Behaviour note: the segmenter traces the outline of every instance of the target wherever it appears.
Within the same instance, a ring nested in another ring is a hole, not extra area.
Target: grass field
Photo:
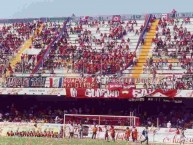
[[[100,140],[82,139],[74,139],[70,140],[64,139],[59,139],[41,138],[25,138],[11,137],[13,138],[7,137],[2,137],[4,138],[0,138],[0,145],[138,145],[141,143],[129,143],[125,141],[108,142],[102,141],[104,140]],[[150,143],[150,145],[164,145],[160,143],[159,143]],[[164,144],[166,145],[171,145],[169,144]]]

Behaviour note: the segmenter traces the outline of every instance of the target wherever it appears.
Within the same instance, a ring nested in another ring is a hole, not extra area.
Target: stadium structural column
[[[152,37],[153,39],[156,34],[156,28],[158,24],[159,20],[155,20],[151,25],[150,29],[147,33],[146,35],[145,42],[142,47],[141,50],[140,55],[139,53],[137,65],[133,67],[132,76],[134,78],[139,78],[140,76],[143,72],[143,67],[146,62],[147,59],[149,55],[150,50],[152,50],[151,45],[152,47]]]
[[[14,56],[13,58],[10,62],[10,64],[12,68],[13,70],[15,66],[18,62],[21,62],[21,57],[24,51],[28,49],[29,49],[29,48],[32,44],[32,38],[35,37],[36,37],[37,33],[37,31],[41,32],[43,28],[43,24],[41,24],[41,26],[35,30],[33,34],[31,35],[29,39],[25,41],[19,50],[20,51],[16,54],[15,58]],[[10,76],[10,72],[8,71],[7,70],[6,76]],[[22,72],[23,70],[23,61],[22,63]]]

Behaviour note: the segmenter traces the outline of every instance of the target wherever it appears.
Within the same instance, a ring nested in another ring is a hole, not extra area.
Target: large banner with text
[[[155,89],[157,90],[147,89],[137,89],[130,87],[132,88],[120,89],[121,88],[115,89],[105,89],[95,88],[97,89],[92,88],[88,89],[90,88],[84,89],[86,88],[66,88],[66,97],[81,98],[111,98],[126,99],[132,98],[151,97],[157,97],[174,98],[178,97],[183,98],[192,98],[193,96],[193,90],[179,90],[173,89],[169,90]]]

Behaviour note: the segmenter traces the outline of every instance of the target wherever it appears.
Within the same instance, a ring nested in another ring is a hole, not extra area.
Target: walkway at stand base
[[[146,62],[147,59],[149,55],[149,53],[152,48],[151,49],[152,43],[152,37],[153,39],[156,33],[156,28],[158,24],[159,20],[155,20],[152,24],[150,29],[149,32],[147,32],[144,45],[142,46],[140,54],[138,58],[138,62],[136,66],[134,66],[132,73],[132,77],[134,78],[138,78],[141,76],[139,75],[143,73],[143,67]]]
[[[13,70],[14,70],[15,66],[18,62],[21,62],[21,57],[23,53],[26,49],[30,49],[29,48],[32,44],[32,39],[36,37],[37,35],[38,30],[40,34],[43,28],[43,23],[40,27],[35,30],[34,34],[31,35],[29,39],[25,41],[19,50],[15,57],[12,58],[12,60],[10,60],[10,64]],[[7,71],[6,76],[10,76],[10,71]]]

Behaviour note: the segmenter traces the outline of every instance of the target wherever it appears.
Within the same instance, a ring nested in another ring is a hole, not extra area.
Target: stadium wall
[[[7,136],[7,132],[11,131],[15,132],[30,131],[40,131],[42,132],[47,131],[51,131],[55,132],[60,133],[64,125],[60,124],[38,123],[39,124],[29,123],[19,123],[5,122],[1,122],[0,125],[0,137]],[[160,128],[150,127],[149,130],[149,140],[150,142],[163,143],[179,143],[181,138],[180,139],[180,135],[176,134],[176,128]],[[126,126],[114,126],[116,134],[115,135],[116,140],[125,140],[125,132]],[[84,138],[91,138],[92,136],[92,131],[93,125],[83,125],[83,132]],[[193,129],[186,129],[185,132],[185,142],[191,144],[193,143]],[[105,126],[97,126],[101,129],[97,132],[97,138],[100,139],[104,139],[105,133]],[[138,140],[142,140],[143,139],[142,132],[144,128],[145,127],[137,127],[138,133]],[[65,127],[65,137],[69,137],[69,126],[68,123]],[[78,126],[75,126],[74,132],[74,136],[77,138],[79,137]],[[130,140],[131,142],[131,138],[130,136]]]

